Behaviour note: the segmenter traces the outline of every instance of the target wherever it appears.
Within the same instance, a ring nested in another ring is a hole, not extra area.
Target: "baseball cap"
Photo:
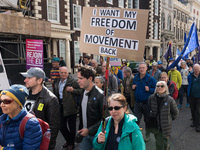
[[[20,74],[25,77],[35,77],[45,79],[46,75],[45,77],[45,73],[41,68],[35,67],[34,67],[30,69],[26,72],[21,72]]]
[[[58,57],[54,57],[51,62],[60,62],[60,59]]]
[[[152,65],[153,66],[157,66],[159,64],[157,62],[153,62]]]
[[[161,64],[162,64],[162,61],[160,60],[156,63]]]

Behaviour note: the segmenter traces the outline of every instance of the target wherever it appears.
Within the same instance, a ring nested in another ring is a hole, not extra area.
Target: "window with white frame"
[[[176,18],[176,11],[174,9],[174,18]]]
[[[107,3],[112,4],[113,4],[113,0],[106,0]]]
[[[78,5],[73,4],[73,19],[74,29],[76,30],[80,30],[81,26],[81,7],[82,6]]]
[[[118,0],[118,7],[124,8],[124,0]]]
[[[161,29],[165,29],[165,15],[166,14],[162,13],[161,20]]]
[[[74,41],[74,53],[75,65],[78,65],[79,63],[80,56],[82,56],[82,53],[80,53],[79,48],[79,41]]]
[[[177,38],[179,41],[179,28],[177,28]]]
[[[155,15],[158,15],[158,8],[159,10],[158,6],[159,8],[158,4],[158,0],[155,0],[154,4],[155,12],[154,11]]]
[[[159,23],[155,22],[154,27],[154,39],[158,39],[158,24]]]
[[[128,0],[128,8],[133,8],[133,0]]]
[[[134,0],[134,7],[135,9],[139,9],[139,0]]]
[[[184,38],[183,29],[181,29],[180,38],[182,41]]]
[[[168,4],[169,3],[168,5],[171,6],[172,4],[171,0],[169,0]]]
[[[64,40],[59,40],[59,56],[64,58],[63,59],[64,61],[66,58],[66,41]]]
[[[100,63],[100,55],[93,55],[93,59],[94,59],[98,62],[96,63]]]
[[[171,30],[171,16],[168,16],[168,23],[167,28],[170,32]]]
[[[48,21],[55,22],[60,22],[59,11],[59,0],[47,0],[47,13]]]

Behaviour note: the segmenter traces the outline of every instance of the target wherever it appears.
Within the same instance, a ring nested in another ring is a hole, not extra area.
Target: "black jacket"
[[[104,95],[101,93],[99,91],[96,87],[97,86],[93,86],[93,88],[87,93],[88,97],[87,110],[87,128],[89,131],[89,135],[94,136],[96,133],[101,122],[103,111],[103,103]],[[82,111],[82,107],[80,107],[80,122],[79,129],[81,129],[83,128]],[[82,93],[81,99],[81,103],[82,103],[83,95]]]
[[[42,90],[39,95],[37,99],[33,108],[33,112],[34,112],[36,117],[41,119],[45,121],[49,124],[51,132],[51,137],[50,141],[49,148],[50,149],[54,147],[55,147],[56,142],[56,138],[60,128],[60,118],[59,105],[57,97],[50,91],[45,87],[43,86]]]

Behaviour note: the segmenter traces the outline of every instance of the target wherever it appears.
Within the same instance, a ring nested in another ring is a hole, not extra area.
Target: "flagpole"
[[[110,57],[107,57],[106,62],[106,70],[105,77],[104,90],[104,94],[103,109],[102,124],[102,132],[105,132],[106,124],[105,117],[106,119],[106,110],[107,106],[108,94],[108,90],[109,76],[109,71]]]

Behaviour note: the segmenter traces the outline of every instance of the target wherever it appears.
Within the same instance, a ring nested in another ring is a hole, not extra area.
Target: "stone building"
[[[174,0],[170,0],[168,1],[162,1],[162,5],[161,22],[161,43],[162,41],[160,52],[160,56],[163,56],[166,52],[168,48],[168,44],[171,40],[172,43],[175,38],[174,33],[173,23],[174,17]],[[161,59],[164,60],[166,59]]]
[[[172,51],[174,58],[176,55],[176,53],[177,47],[181,52],[184,46],[184,40],[185,32],[187,36],[188,35],[192,22],[191,22],[192,20],[188,18],[191,18],[190,13],[190,4],[186,4],[179,2],[181,1],[175,0],[174,1],[174,9],[173,14],[174,12],[173,18],[174,18],[173,22],[174,26],[174,33],[175,37],[172,43],[173,49],[172,47]]]

